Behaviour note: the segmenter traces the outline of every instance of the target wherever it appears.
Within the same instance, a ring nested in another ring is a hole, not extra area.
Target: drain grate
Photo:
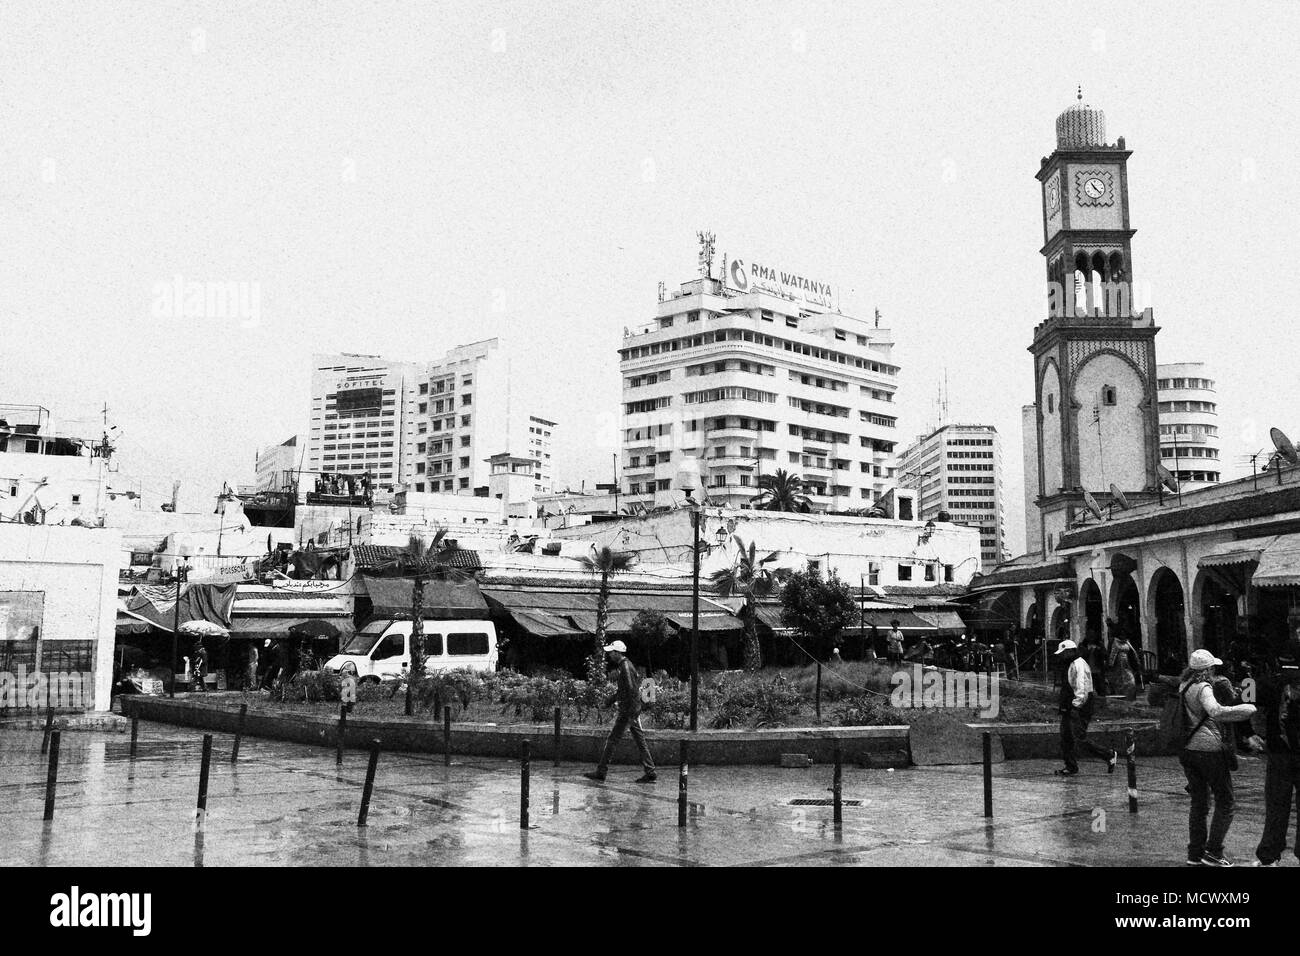
[[[795,798],[788,802],[788,806],[820,806],[831,807],[835,804],[832,798]],[[847,807],[862,807],[862,800],[845,799],[841,801],[841,805]]]

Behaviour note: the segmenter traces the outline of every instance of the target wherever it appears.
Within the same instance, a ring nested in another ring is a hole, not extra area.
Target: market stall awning
[[[1253,585],[1259,587],[1288,586],[1300,586],[1300,534],[1278,535],[1261,553],[1258,566],[1250,580]]]
[[[192,583],[181,585],[179,623],[195,620],[208,621],[229,629],[237,584],[220,585]],[[176,618],[176,586],[137,586],[133,593],[122,600],[122,608],[133,616],[146,621],[153,627],[170,632],[174,629]]]
[[[1246,564],[1259,561],[1264,550],[1277,536],[1273,536],[1248,545],[1240,542],[1236,542],[1223,546],[1202,556],[1198,562],[1198,568],[1223,567]]]
[[[302,617],[275,615],[237,615],[233,617],[230,637],[238,639],[257,639],[275,636],[289,636],[291,628],[310,620],[324,620],[334,625],[340,632],[340,639],[346,641],[355,632],[350,616]]]
[[[918,612],[907,610],[893,610],[891,611],[882,611],[866,612],[864,616],[866,626],[874,625],[883,630],[888,630],[896,619],[899,623],[899,629],[903,631],[927,631],[934,632],[939,630],[938,625],[920,617]]]
[[[624,633],[630,631],[632,623],[641,611],[612,610],[607,613],[606,628],[607,633],[619,632]],[[576,626],[586,633],[592,634],[596,633],[597,625],[597,611],[573,611],[566,615]]]
[[[488,607],[472,574],[446,569],[427,579],[424,584],[422,605],[423,613],[432,619],[450,618],[486,617]],[[376,614],[386,614],[396,617],[410,617],[413,592],[413,580],[407,577],[383,577],[365,574],[364,581]]]
[[[732,614],[714,612],[706,613],[702,611],[699,616],[699,632],[737,632],[743,629],[743,621]],[[668,616],[668,624],[688,633],[693,629],[693,617],[691,613],[678,612]]]
[[[150,620],[142,616],[134,614],[126,609],[120,601],[116,616],[115,631],[116,636],[124,636],[148,632],[154,626]]]
[[[953,611],[941,611],[914,611],[916,617],[925,622],[932,624],[940,635],[961,635],[965,633],[966,624],[959,614]]]
[[[757,604],[756,609],[757,620],[776,632],[784,632],[790,630],[781,621],[782,606],[778,604]]]
[[[587,633],[576,628],[564,617],[544,611],[522,608],[509,610],[510,617],[522,628],[532,636],[541,638],[558,637],[587,637]]]

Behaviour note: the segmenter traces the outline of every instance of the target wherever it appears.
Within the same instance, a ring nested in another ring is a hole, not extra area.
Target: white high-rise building
[[[1162,464],[1172,472],[1184,489],[1201,487],[1221,481],[1221,470],[1217,396],[1214,381],[1208,377],[1204,362],[1162,364],[1157,365],[1157,397]]]
[[[529,461],[529,495],[550,493],[553,486],[552,448],[555,423],[524,404],[515,375],[522,373],[503,352],[496,338],[453,348],[442,359],[425,363],[388,361],[377,356],[315,355],[311,427],[308,438],[307,472],[358,476],[368,472],[379,489],[489,496],[490,459],[504,454],[516,459],[509,494],[523,490],[522,461]]]
[[[919,517],[926,519],[934,518],[941,512],[947,512],[954,523],[979,527],[982,570],[987,572],[1007,558],[1004,504],[1002,493],[1002,458],[1000,438],[994,426],[949,424],[921,437],[899,455],[898,466],[899,484],[919,489]]]
[[[868,509],[893,483],[897,423],[894,401],[899,368],[891,360],[893,334],[874,323],[841,314],[833,309],[834,291],[829,285],[739,258],[723,265],[725,281],[704,276],[683,284],[676,295],[662,295],[653,322],[625,334],[620,351],[623,380],[621,485],[628,504],[661,505],[683,499],[674,481],[682,456],[698,456],[709,501],[733,507],[751,507],[762,476],[781,470],[800,477],[815,511]]]
[[[256,483],[253,490],[260,491],[280,491],[293,490],[297,488],[296,474],[300,467],[305,464],[306,456],[302,454],[306,443],[303,438],[295,435],[284,441],[264,448],[257,453],[255,465]],[[337,461],[337,442],[335,453]]]

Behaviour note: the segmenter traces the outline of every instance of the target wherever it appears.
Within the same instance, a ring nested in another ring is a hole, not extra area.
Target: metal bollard
[[[337,733],[336,748],[336,766],[340,767],[343,765],[344,747],[346,730],[347,704],[341,702]]]
[[[833,760],[834,764],[833,779],[833,822],[836,827],[842,826],[842,758],[840,742],[837,737],[833,743]]]
[[[204,828],[205,823],[210,764],[213,738],[212,734],[204,734],[203,741],[199,787],[194,823],[195,830],[201,832]]]
[[[138,717],[133,716],[131,722],[130,758],[134,760],[137,754],[138,724]]]
[[[451,710],[450,706],[444,706],[443,715],[443,726],[444,766],[451,766]]]
[[[822,665],[819,660],[816,664],[816,680],[815,703],[815,709],[816,719],[820,721],[821,717],[821,698],[822,676]]]
[[[379,743],[376,739],[371,745],[368,765],[357,826],[362,827],[366,826],[369,806],[372,794],[379,753]]]
[[[559,767],[561,760],[561,740],[562,712],[560,707],[554,708],[554,755],[553,766]]]
[[[53,715],[52,702],[47,696],[47,705],[46,718],[44,726],[43,738],[40,752],[43,756],[48,752],[51,736],[53,724]]]
[[[991,819],[993,815],[992,763],[991,732],[985,731],[982,735],[983,759],[983,782],[984,804],[984,818]]]
[[[680,760],[678,798],[678,828],[684,828],[687,824],[688,796],[688,743],[684,738],[680,743]]]
[[[529,827],[529,796],[530,774],[530,741],[526,739],[521,742],[520,787],[520,828],[526,831]]]
[[[1126,729],[1125,736],[1129,813],[1138,813],[1137,767],[1136,758],[1136,742],[1134,729]]]
[[[53,820],[61,734],[58,730],[51,732],[48,764],[46,794],[44,813],[44,820],[49,821]]]
[[[244,732],[247,712],[247,703],[242,703],[240,709],[236,733],[232,749],[230,761],[233,765],[237,762],[242,738]]]

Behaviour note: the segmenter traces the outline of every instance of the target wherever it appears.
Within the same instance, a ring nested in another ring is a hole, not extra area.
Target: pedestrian
[[[833,666],[844,663],[838,647],[833,647],[828,663]]]
[[[280,642],[267,639],[265,643],[267,663],[258,689],[273,690],[277,679],[282,671],[284,660],[283,648]]]
[[[1135,701],[1140,689],[1141,667],[1135,650],[1121,631],[1115,638],[1108,660],[1111,687],[1116,693],[1122,695],[1127,701]]]
[[[1061,717],[1060,737],[1064,768],[1054,771],[1059,776],[1072,776],[1080,773],[1076,753],[1080,749],[1107,762],[1107,773],[1113,773],[1118,759],[1117,751],[1104,748],[1086,738],[1087,729],[1093,715],[1094,697],[1089,667],[1075,642],[1066,638],[1059,645],[1056,653],[1068,667],[1061,683],[1059,706]]]
[[[259,651],[255,641],[249,644],[248,660],[247,662],[245,687],[251,690],[255,690],[258,687]]]
[[[617,702],[617,715],[605,744],[597,770],[584,774],[587,778],[600,781],[605,780],[613,750],[628,729],[639,751],[644,772],[635,782],[640,783],[654,783],[657,778],[656,769],[639,718],[641,699],[639,691],[640,678],[634,666],[626,657],[627,647],[623,641],[615,641],[603,648],[606,657],[616,670],[617,689],[607,702],[607,707]]]
[[[204,691],[204,679],[207,668],[207,653],[200,638],[195,640],[191,656],[192,690],[199,691]]]
[[[891,628],[886,637],[888,658],[892,664],[897,665],[901,664],[903,660],[903,634],[900,628],[900,620],[894,619],[890,622]]]
[[[1226,748],[1222,724],[1250,719],[1256,710],[1251,704],[1224,706],[1217,701],[1214,691],[1214,668],[1224,663],[1205,649],[1193,651],[1179,684],[1180,705],[1184,708],[1191,732],[1179,758],[1188,782],[1187,790],[1191,797],[1187,864],[1226,867],[1233,865],[1224,855],[1224,843],[1234,815],[1234,800],[1231,777],[1235,754]],[[1211,793],[1214,799],[1214,812],[1207,835],[1206,823]]]
[[[1264,830],[1257,849],[1255,866],[1278,867],[1285,848],[1293,795],[1297,812],[1297,831],[1293,852],[1300,859],[1300,640],[1291,638],[1279,655],[1277,672],[1259,679],[1259,711],[1263,717],[1266,760],[1264,793],[1265,811]]]
[[[1108,694],[1106,671],[1107,656],[1100,634],[1089,634],[1085,639],[1082,650],[1089,669],[1094,691],[1099,696],[1104,697]]]

